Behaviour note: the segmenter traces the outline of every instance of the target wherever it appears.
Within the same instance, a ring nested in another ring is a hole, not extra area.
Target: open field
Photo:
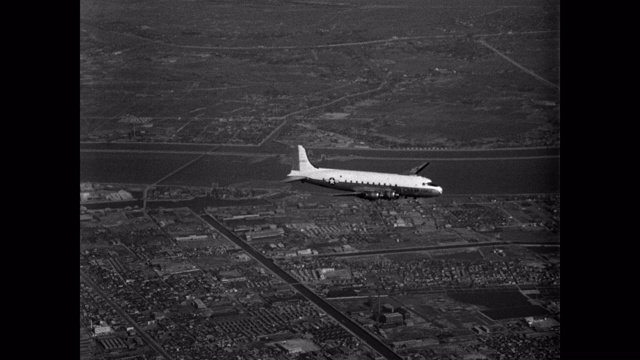
[[[482,313],[495,320],[531,316],[549,315],[549,312],[540,306],[530,304],[525,296],[523,296],[518,290],[495,291],[485,291],[479,290],[471,292],[459,292],[451,291],[446,294],[456,301],[471,304],[489,308],[487,310],[483,310]]]
[[[515,4],[483,0],[474,2],[436,0],[295,2],[251,0],[230,3],[223,1],[186,1],[176,7],[168,3],[130,2],[119,0],[81,0],[80,39],[80,140],[85,141],[229,144],[255,147],[270,139],[290,143],[303,140],[306,145],[345,147],[361,146],[395,148],[410,147],[493,148],[559,145],[559,7],[556,1],[530,0]],[[328,113],[341,113],[338,121]]]

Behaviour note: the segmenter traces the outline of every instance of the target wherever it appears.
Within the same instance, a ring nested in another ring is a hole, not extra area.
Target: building
[[[91,193],[89,192],[81,192],[80,195],[80,200],[81,202],[85,202],[89,200],[91,196]]]
[[[245,253],[239,253],[235,258],[240,261],[247,261],[251,260],[250,256]]]
[[[275,228],[277,229],[272,229],[248,232],[245,236],[246,236],[247,241],[250,241],[255,239],[266,238],[276,236],[281,236],[284,234],[284,230],[281,228]]]
[[[407,309],[400,307],[399,307],[395,310],[399,313],[403,315],[403,320],[405,320],[405,321],[411,317],[410,314],[410,313]]]
[[[402,314],[398,313],[386,313],[381,315],[381,319],[383,323],[388,324],[402,324],[403,322],[403,318]]]
[[[489,328],[488,328],[485,326],[475,326],[471,328],[473,329],[472,330],[478,334],[486,334],[490,332]]]
[[[383,306],[382,304],[382,312],[387,313],[393,313],[394,311],[394,307],[392,305],[388,304],[384,304]]]
[[[178,241],[198,240],[203,240],[208,238],[208,236],[206,235],[188,235],[190,236],[180,237],[179,237],[174,238]]]
[[[109,350],[125,348],[127,347],[127,344],[121,339],[117,337],[109,337],[107,338],[103,338],[99,340],[100,345],[106,350]]]
[[[553,318],[549,318],[537,319],[533,317],[526,317],[525,319],[529,325],[537,330],[547,330],[555,327],[560,326],[560,323],[554,319]]]
[[[124,200],[133,200],[133,198],[132,194],[124,190],[119,190],[118,193],[121,199]]]
[[[98,325],[94,327],[94,333],[96,336],[101,335],[108,334],[112,332],[113,332],[113,330],[110,326],[106,325]]]
[[[193,300],[194,304],[197,309],[206,309],[206,304],[205,306],[204,302],[200,299],[197,298]]]
[[[288,352],[288,354],[295,354],[307,352],[316,351],[320,349],[311,341],[306,339],[291,339],[289,340],[282,341],[275,343],[279,346]]]

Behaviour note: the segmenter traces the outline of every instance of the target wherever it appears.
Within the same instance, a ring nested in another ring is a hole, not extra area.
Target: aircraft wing
[[[366,194],[365,192],[350,192],[348,193],[342,193],[332,194],[332,196],[362,196]]]
[[[394,190],[390,188],[385,189],[368,187],[357,187],[351,192],[332,194],[332,196],[354,196],[367,198],[372,196],[372,194],[379,194],[374,197],[377,197],[386,192],[391,192]]]
[[[407,172],[408,175],[416,175],[425,168],[429,165],[429,162],[426,162],[422,164],[413,168],[408,171]]]

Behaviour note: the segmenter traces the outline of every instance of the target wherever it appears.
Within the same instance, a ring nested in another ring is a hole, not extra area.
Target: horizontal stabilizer
[[[305,176],[291,176],[285,179],[281,181],[283,182],[286,183],[292,182],[299,181],[307,179],[307,177]]]
[[[410,175],[416,175],[430,164],[427,162],[419,166],[413,168],[407,172]]]

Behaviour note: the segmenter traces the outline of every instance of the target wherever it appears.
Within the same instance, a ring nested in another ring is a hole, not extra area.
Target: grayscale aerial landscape
[[[560,359],[560,5],[558,0],[204,0],[164,1],[80,0],[80,358],[121,360],[272,359]]]

